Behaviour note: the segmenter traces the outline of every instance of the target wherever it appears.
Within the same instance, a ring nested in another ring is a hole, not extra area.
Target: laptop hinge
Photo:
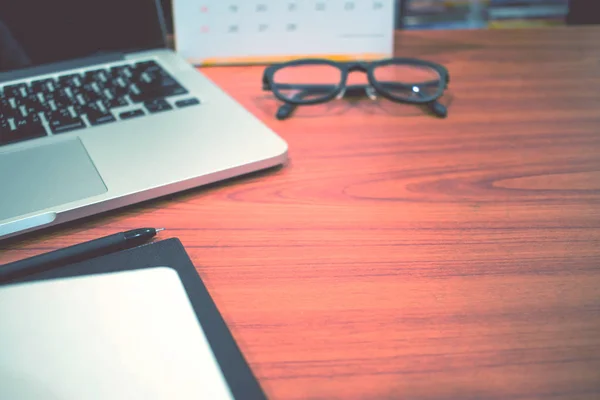
[[[112,52],[99,55],[60,62],[27,68],[6,72],[0,72],[0,84],[4,82],[38,76],[39,75],[50,74],[71,69],[83,68],[89,66],[105,63],[108,63],[125,60],[125,54],[120,52]]]

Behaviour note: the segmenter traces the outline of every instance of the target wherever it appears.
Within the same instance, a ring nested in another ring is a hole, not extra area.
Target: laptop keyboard
[[[0,89],[0,146],[47,136],[49,133],[58,134],[145,116],[200,104],[199,99],[192,97],[185,97],[189,92],[153,60],[129,65],[121,65],[106,69],[96,69],[80,74],[67,74],[56,78],[37,80],[31,82],[5,86]],[[174,96],[185,96],[175,101],[169,98]]]

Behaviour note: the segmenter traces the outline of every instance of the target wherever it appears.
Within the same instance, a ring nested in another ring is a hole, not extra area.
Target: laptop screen
[[[0,73],[45,64],[113,52],[121,52],[154,48],[164,46],[164,30],[161,12],[156,0],[0,0]]]

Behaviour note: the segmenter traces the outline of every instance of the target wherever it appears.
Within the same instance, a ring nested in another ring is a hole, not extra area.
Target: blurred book
[[[405,29],[477,29],[486,27],[487,23],[486,10],[488,6],[489,0],[456,0],[452,1],[448,0],[405,0],[407,3],[404,9],[403,23]]]
[[[530,0],[526,1],[510,0],[491,0],[490,6],[488,11],[489,27],[493,29],[504,28],[516,28],[564,25],[569,11],[569,0]]]
[[[440,29],[451,29],[514,28],[559,25],[563,25],[569,12],[569,0],[404,0],[402,20],[404,29],[421,29],[425,30]]]

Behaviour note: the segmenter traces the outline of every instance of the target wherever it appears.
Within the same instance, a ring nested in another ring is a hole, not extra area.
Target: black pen
[[[106,254],[123,250],[140,245],[148,241],[158,233],[165,229],[146,228],[142,228],[119,233],[75,245],[11,263],[5,264],[0,266],[0,283],[5,283],[19,278],[51,269],[100,256]]]

